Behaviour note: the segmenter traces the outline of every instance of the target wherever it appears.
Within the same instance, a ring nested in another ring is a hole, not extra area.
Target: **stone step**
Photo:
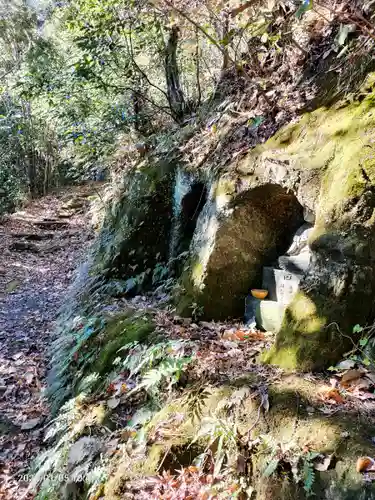
[[[257,326],[265,330],[265,331],[278,332],[281,328],[286,306],[275,301],[267,300],[262,301],[258,301],[256,308],[256,318]]]

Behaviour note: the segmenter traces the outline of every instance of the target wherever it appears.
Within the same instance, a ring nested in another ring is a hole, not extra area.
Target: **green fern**
[[[189,417],[193,420],[201,420],[205,406],[205,402],[211,394],[210,389],[200,385],[196,387],[190,388],[186,395],[182,401],[182,405],[187,408],[187,413]]]
[[[142,389],[144,389],[148,392],[156,391],[164,380],[169,382],[169,389],[179,381],[182,372],[187,365],[191,362],[192,358],[191,357],[179,358],[181,359],[168,358],[163,361],[156,367],[146,372],[143,376],[141,380],[133,390],[129,392],[129,395]]]
[[[214,469],[213,474],[215,478],[219,475],[224,463],[230,464],[234,464],[238,456],[240,441],[237,426],[232,422],[226,419],[223,419],[212,417],[203,418],[201,427],[197,434],[191,443],[192,444],[201,439],[209,441],[205,450],[207,454],[212,448],[216,449],[214,456]]]
[[[316,478],[315,476],[315,472],[313,460],[320,454],[316,452],[309,452],[307,455],[302,457],[303,466],[302,467],[302,475],[303,487],[309,497],[314,495],[313,490],[314,483]]]
[[[277,458],[272,458],[263,472],[262,476],[266,478],[269,477],[276,472],[278,466],[280,462],[281,461]]]

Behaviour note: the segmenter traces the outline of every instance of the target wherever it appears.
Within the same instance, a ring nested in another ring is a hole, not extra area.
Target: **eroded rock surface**
[[[351,335],[353,325],[366,323],[374,318],[373,296],[375,292],[374,259],[375,185],[375,166],[372,151],[372,140],[374,128],[372,86],[370,81],[364,98],[349,104],[343,103],[305,115],[298,122],[282,129],[265,144],[257,147],[235,166],[234,173],[222,175],[212,187],[208,201],[198,221],[192,246],[190,263],[181,280],[182,291],[177,300],[179,312],[187,315],[192,306],[207,318],[220,318],[241,315],[241,306],[249,288],[260,288],[262,268],[286,253],[295,231],[306,220],[315,220],[314,231],[309,236],[311,264],[302,263],[303,273],[298,292],[287,309],[274,349],[267,357],[268,361],[290,368],[317,369],[337,361],[352,342],[346,335]],[[291,264],[295,255],[278,262],[285,265]]]

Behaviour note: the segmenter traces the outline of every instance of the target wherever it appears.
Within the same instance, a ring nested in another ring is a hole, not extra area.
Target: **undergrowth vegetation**
[[[30,488],[38,500],[77,499],[180,499],[269,498],[303,499],[328,489],[332,498],[350,499],[350,487],[359,483],[353,475],[353,457],[372,449],[363,424],[354,425],[328,405],[343,402],[339,389],[319,397],[316,388],[322,380],[287,375],[258,363],[259,352],[270,346],[270,338],[262,332],[225,337],[227,324],[199,322],[204,309],[195,300],[189,306],[189,319],[176,317],[171,295],[179,287],[171,268],[189,266],[186,250],[170,259],[170,235],[175,221],[176,173],[180,165],[191,167],[207,195],[206,179],[241,159],[254,145],[265,142],[286,122],[296,120],[301,112],[338,99],[349,82],[354,88],[373,63],[373,33],[360,12],[344,3],[334,9],[325,1],[193,2],[186,5],[178,1],[74,0],[31,7],[19,2],[1,14],[0,48],[7,47],[11,30],[19,31],[13,51],[4,52],[0,77],[0,212],[12,209],[28,196],[37,196],[64,182],[79,182],[91,176],[100,181],[112,175],[113,193],[102,203],[98,237],[60,313],[52,345],[47,394],[53,413],[45,428],[45,452],[35,460]],[[374,330],[355,326],[359,339],[348,356],[351,362],[370,366]],[[202,200],[191,211],[188,223],[196,216]],[[228,195],[224,186],[215,203]],[[340,468],[331,466],[340,452]],[[328,83],[321,81],[324,73],[331,75]]]
[[[184,131],[206,122],[208,110],[218,97],[231,90],[231,79],[236,80],[242,90],[247,86],[251,89],[250,108],[254,109],[245,120],[250,131],[266,124],[265,115],[275,106],[282,109],[292,91],[296,97],[292,108],[303,108],[306,100],[294,85],[315,69],[319,30],[323,28],[329,47],[324,46],[327,62],[363,59],[363,63],[342,78],[342,87],[355,80],[371,65],[370,29],[363,16],[371,14],[371,1],[360,10],[350,6],[332,8],[323,0],[309,2],[282,0],[238,3],[212,0],[184,4],[167,0],[133,2],[126,0],[72,0],[64,3],[47,0],[30,3],[16,0],[4,3],[0,10],[0,141],[1,145],[0,166],[0,212],[11,211],[29,196],[39,196],[64,183],[79,182],[88,178],[101,180],[135,163],[156,148],[168,149],[174,133],[182,126]],[[323,62],[315,73],[318,87],[320,75],[326,69]],[[220,133],[216,119],[210,126]],[[333,90],[335,82],[330,82],[327,94]],[[311,33],[310,41],[304,34],[305,29]],[[359,46],[353,33],[360,38]]]
[[[29,488],[36,489],[38,499],[55,499],[71,495],[77,498],[175,498],[251,498],[262,491],[284,491],[285,495],[293,494],[308,498],[325,486],[318,477],[319,471],[326,471],[333,462],[340,438],[346,431],[340,416],[332,423],[309,420],[307,405],[317,404],[316,388],[313,383],[293,379],[284,381],[275,373],[255,366],[253,371],[243,372],[243,366],[237,366],[235,358],[231,362],[233,375],[211,380],[209,366],[215,358],[217,364],[223,355],[218,340],[212,340],[210,346],[216,357],[210,359],[202,351],[205,342],[176,336],[171,328],[168,310],[162,313],[146,306],[138,308],[125,307],[121,299],[112,297],[103,304],[102,288],[97,286],[96,299],[80,306],[87,316],[78,316],[70,309],[69,329],[65,323],[63,337],[57,336],[55,347],[54,368],[51,374],[50,398],[55,404],[55,417],[47,425],[45,435],[47,450],[33,463],[34,479]],[[349,467],[352,452],[364,444],[355,442],[354,449],[349,451],[344,466]],[[227,342],[234,355],[238,354],[241,344]]]

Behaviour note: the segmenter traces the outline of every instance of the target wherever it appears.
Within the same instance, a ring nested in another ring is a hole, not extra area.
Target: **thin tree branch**
[[[151,99],[149,98],[142,92],[129,86],[119,86],[105,82],[104,81],[100,76],[93,72],[92,73],[92,74],[97,80],[101,82],[103,87],[105,88],[106,87],[113,88],[120,91],[127,90],[133,92],[133,93],[141,95],[143,99],[144,99],[154,106],[157,109],[168,115],[173,118],[174,118],[172,113],[168,111],[169,107],[164,107],[157,104]]]
[[[354,24],[362,31],[374,40],[375,40],[375,35],[374,33],[375,27],[361,16],[362,15],[354,14],[340,13],[323,3],[316,2],[318,6],[324,8],[332,14],[338,16],[340,20],[352,22]],[[327,20],[325,16],[315,8],[313,10],[322,17]],[[357,20],[352,15],[356,15],[359,19],[361,21],[366,24],[364,26]]]
[[[228,15],[232,18],[236,17],[238,15],[246,10],[250,7],[257,3],[259,3],[259,0],[249,0],[243,4],[238,6],[235,8],[231,9],[228,13]]]
[[[139,66],[136,62],[135,60],[133,46],[132,41],[131,30],[129,30],[129,40],[130,54],[132,59],[132,63],[136,69],[150,86],[156,89],[164,95],[167,100],[168,98],[167,93],[162,89],[155,84],[151,82],[146,74]]]
[[[192,19],[184,12],[178,8],[173,5],[169,0],[165,0],[165,3],[173,10],[179,14],[204,34],[207,39],[213,43],[223,55],[225,58],[226,54],[225,49],[221,45],[221,44],[212,37],[205,29]],[[244,71],[243,73],[246,79],[253,84],[255,84],[259,92],[267,104],[272,108],[272,104],[265,92],[258,83],[251,79],[249,75]],[[228,58],[231,63],[237,68],[237,65],[233,59],[228,53]]]

